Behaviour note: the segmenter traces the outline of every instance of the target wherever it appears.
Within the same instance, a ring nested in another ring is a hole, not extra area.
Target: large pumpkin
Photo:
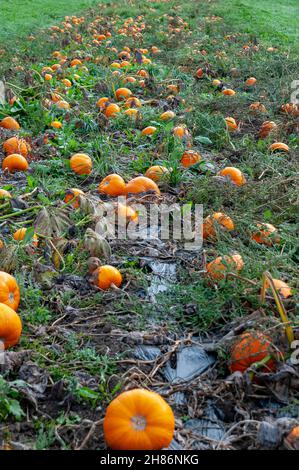
[[[14,277],[7,273],[0,270],[0,303],[5,304],[14,310],[17,310],[20,300],[20,290],[17,282]]]
[[[143,389],[134,389],[121,394],[111,402],[107,409],[104,421],[104,435],[108,446],[114,450],[157,450],[168,447],[173,437],[175,422],[174,416],[171,408],[161,396],[154,392]]]
[[[22,324],[20,318],[16,312],[11,308],[5,304],[0,303],[0,339],[4,344],[4,348],[7,349],[12,346],[18,343],[22,330]]]

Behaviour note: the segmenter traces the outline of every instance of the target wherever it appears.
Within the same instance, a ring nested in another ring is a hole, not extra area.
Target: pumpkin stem
[[[133,429],[137,431],[141,431],[145,430],[147,424],[146,419],[144,416],[140,415],[136,415],[131,418],[131,421]]]

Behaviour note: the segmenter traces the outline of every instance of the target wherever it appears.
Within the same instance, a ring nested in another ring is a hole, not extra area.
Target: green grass
[[[36,34],[38,28],[45,28],[56,23],[65,16],[80,14],[83,9],[93,7],[104,1],[96,0],[70,0],[72,1],[62,0],[0,0],[1,19],[0,44],[5,47],[7,41],[22,37],[25,35]]]

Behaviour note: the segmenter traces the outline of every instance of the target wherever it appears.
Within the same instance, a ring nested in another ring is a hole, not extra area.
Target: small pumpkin
[[[278,279],[272,279],[273,283],[275,287],[279,293],[283,298],[287,298],[291,296],[292,296],[292,290],[288,285],[287,283]],[[266,288],[268,289],[270,286],[268,281],[266,281]]]
[[[4,348],[7,349],[17,344],[20,338],[22,330],[22,325],[21,320],[18,314],[11,308],[4,303],[0,303],[0,339],[4,344]]]
[[[231,349],[230,358],[230,364],[229,366],[231,373],[238,371],[243,373],[251,366],[255,363],[263,360],[269,355],[270,357],[272,347],[270,339],[261,332],[257,331],[253,332],[246,332],[241,335]],[[276,362],[272,357],[265,365],[264,370],[271,371],[275,370]]]
[[[116,104],[114,103],[110,103],[112,104],[108,104],[108,106],[104,109],[104,113],[107,118],[112,118],[116,116],[120,111],[120,107]]]
[[[236,92],[232,89],[226,88],[222,90],[222,94],[228,96],[232,96],[236,94]]]
[[[244,263],[242,258],[240,254],[236,254],[229,256],[220,256],[215,259],[209,263],[208,262],[207,268],[207,272],[212,279],[217,280],[222,280],[228,272],[238,272],[243,269]]]
[[[281,151],[285,152],[289,152],[289,146],[287,144],[280,142],[276,142],[272,144],[271,144],[269,148],[269,150],[273,152],[278,150]]]
[[[94,277],[93,275],[95,285],[104,290],[108,290],[113,285],[119,288],[121,286],[123,279],[122,280],[122,275],[118,269],[110,265],[102,265],[104,266],[100,266],[94,273]]]
[[[258,231],[252,235],[251,239],[255,241],[256,243],[263,244],[267,246],[272,246],[274,242],[275,243],[279,243],[279,238],[277,235],[278,231],[276,227],[271,224],[267,223],[258,223],[257,225]]]
[[[160,115],[160,119],[163,121],[167,121],[173,119],[175,117],[175,113],[173,111],[169,110],[165,112]]]
[[[107,176],[101,181],[101,182],[98,188],[98,192],[106,194],[112,196],[119,196],[124,194],[126,186],[125,182],[121,176],[117,174],[111,174]]]
[[[126,100],[125,104],[125,108],[138,108],[142,106],[142,104],[140,100],[138,98],[134,97],[130,97]]]
[[[76,209],[78,209],[80,206],[80,200],[79,196],[84,194],[85,193],[81,190],[77,188],[72,188],[68,190],[65,195],[64,200],[65,203],[68,203],[72,201],[72,206]]]
[[[285,439],[285,443],[286,443],[288,449],[293,450],[299,450],[299,425],[297,425],[291,430]]]
[[[249,77],[245,82],[246,85],[249,86],[253,86],[255,85],[257,81],[255,77]]]
[[[107,408],[104,420],[104,436],[108,447],[114,450],[159,450],[169,446],[174,434],[175,420],[172,410],[165,400],[161,396],[154,392],[143,389],[132,389],[121,394],[112,401]]]
[[[157,130],[157,128],[153,126],[149,126],[145,128],[141,131],[142,136],[143,135],[146,136],[153,135]]]
[[[52,125],[50,126],[56,129],[61,129],[62,127],[62,123],[58,121],[52,121],[50,125]]]
[[[16,311],[19,305],[20,299],[20,290],[17,282],[15,278],[9,274],[3,271],[0,271],[0,303],[5,304],[11,308]]]
[[[202,68],[199,68],[195,73],[195,77],[199,79],[202,78],[203,78],[204,74],[204,72]]]
[[[25,140],[16,136],[8,139],[3,143],[3,151],[8,155],[15,154],[19,154],[25,157],[27,156],[30,149],[30,147]]]
[[[91,173],[92,167],[92,161],[90,157],[86,154],[82,153],[77,153],[72,156],[70,160],[70,168],[76,173],[80,175],[88,175]]]
[[[138,222],[138,213],[131,206],[120,203],[118,203],[115,210],[116,215],[117,213],[118,219],[124,220],[123,219],[127,222],[134,222],[136,225]]]
[[[239,186],[243,186],[246,182],[246,180],[244,174],[238,169],[234,167],[226,167],[220,171],[219,174],[220,176],[227,177],[236,185]]]
[[[10,193],[6,190],[0,188],[0,200],[3,199],[11,198],[12,197]]]
[[[124,88],[120,88],[115,91],[115,95],[117,100],[120,101],[126,99],[127,99],[132,95],[132,91],[130,89],[123,87]]]
[[[11,130],[19,130],[20,128],[20,126],[18,122],[13,118],[8,116],[9,117],[6,117],[0,121],[0,127]]]
[[[4,159],[2,163],[2,168],[3,170],[7,169],[10,173],[12,173],[20,171],[24,171],[24,172],[28,170],[29,166],[28,162],[25,157],[24,157],[20,154],[13,153],[5,158]]]
[[[134,178],[128,182],[125,188],[125,194],[128,194],[127,195],[131,193],[136,194],[151,191],[153,191],[159,195],[160,195],[160,191],[156,183],[151,179],[147,177],[143,176],[139,176],[139,177]]]
[[[263,139],[267,137],[268,137],[269,134],[277,130],[277,126],[278,127],[276,123],[272,121],[267,121],[263,122],[258,135],[259,137],[259,138]]]
[[[27,229],[25,228],[20,228],[22,229],[18,229],[13,235],[14,240],[19,241],[23,241],[26,235],[27,231]],[[38,246],[38,238],[36,234],[34,234],[32,238],[32,243],[34,246]]]
[[[107,97],[103,97],[101,98],[97,101],[97,102],[96,106],[100,108],[102,110],[104,110],[108,105],[110,101],[111,100]]]
[[[200,161],[201,161],[201,155],[197,152],[193,150],[188,150],[184,152],[181,159],[181,163],[185,168],[189,168],[189,167],[194,165]]]
[[[238,126],[235,119],[232,117],[226,117],[225,120],[228,130],[235,130],[239,127]]]
[[[156,182],[160,180],[168,174],[169,174],[169,169],[163,166],[155,165],[154,165],[147,170],[145,174],[146,177],[151,179]]]
[[[203,238],[206,239],[211,238],[216,236],[216,232],[215,225],[216,225],[220,228],[228,230],[226,231],[230,231],[234,230],[234,224],[231,218],[225,214],[220,212],[219,212],[212,214],[212,216],[209,216],[204,219],[203,224]]]

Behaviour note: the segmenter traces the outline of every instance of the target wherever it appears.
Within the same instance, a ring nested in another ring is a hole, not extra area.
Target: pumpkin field
[[[254,450],[299,450],[299,384],[298,245],[299,67],[298,0],[158,0],[72,1],[7,1],[3,7],[0,37],[0,450]],[[186,236],[189,217],[195,244]],[[162,216],[169,230],[165,236]]]

